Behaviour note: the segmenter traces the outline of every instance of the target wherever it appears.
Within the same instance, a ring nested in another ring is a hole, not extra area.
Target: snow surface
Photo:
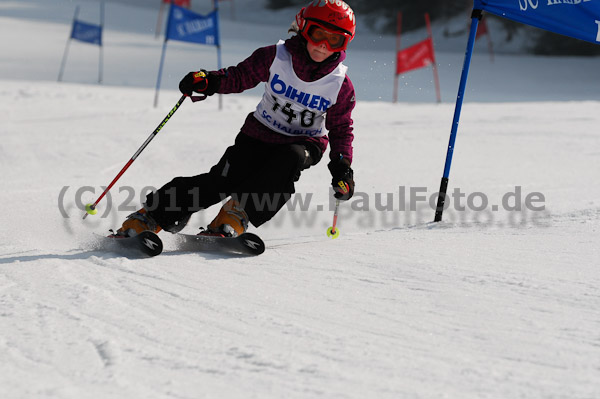
[[[261,257],[248,258],[177,252],[172,235],[162,234],[166,252],[153,259],[130,259],[96,249],[93,236],[116,226],[138,205],[146,187],[158,187],[175,176],[205,172],[232,142],[246,115],[256,107],[258,92],[223,97],[222,112],[215,97],[198,104],[185,103],[99,206],[100,214],[83,220],[78,204],[93,202],[178,100],[177,81],[191,69],[216,67],[215,49],[170,42],[158,108],[151,107],[162,41],[154,36],[158,6],[137,7],[111,2],[106,4],[105,84],[96,85],[98,47],[73,42],[63,83],[55,82],[75,6],[81,4],[81,20],[97,21],[97,2],[54,0],[0,1],[0,106],[4,113],[0,127],[0,161],[3,187],[0,202],[0,398],[600,398],[600,287],[599,256],[600,84],[598,58],[555,58],[500,54],[492,64],[483,45],[473,62],[448,190],[461,190],[458,207],[473,202],[466,210],[447,209],[442,223],[432,224],[433,210],[424,200],[410,201],[410,194],[429,198],[439,188],[463,54],[450,51],[438,53],[444,103],[434,104],[431,70],[416,71],[401,78],[401,103],[391,105],[394,39],[365,32],[351,45],[347,62],[359,99],[354,116],[357,196],[340,207],[341,238],[330,240],[324,234],[332,219],[328,171],[323,163],[306,171],[297,187],[296,210],[286,209],[257,232],[265,239],[267,250]],[[249,1],[236,0],[236,19],[223,7],[223,64],[236,64],[256,48],[283,38],[293,11],[266,12]],[[218,208],[196,214],[185,231],[192,232],[212,219]],[[538,200],[535,210],[525,208],[527,195]],[[476,212],[484,194],[489,201],[487,208]],[[266,15],[274,24],[257,24]],[[311,202],[301,211],[298,200]]]

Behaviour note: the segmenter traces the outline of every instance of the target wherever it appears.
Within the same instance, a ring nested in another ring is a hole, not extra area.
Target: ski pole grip
[[[201,94],[198,96],[192,95],[190,97],[193,102],[196,102],[204,100],[207,98],[207,95],[203,93],[208,87],[207,73],[203,70],[193,73],[193,78],[194,78],[193,82],[194,90]]]
[[[208,83],[207,76],[206,72],[202,70],[193,74],[194,82],[193,80],[194,91],[201,92],[203,92],[208,87]]]
[[[341,180],[337,183],[340,188],[338,190],[336,187],[336,191],[338,191],[343,194],[347,194],[349,191],[349,187],[347,183]]]
[[[206,76],[207,76],[205,72],[203,71],[198,71],[193,75],[194,79],[194,84],[198,83],[204,80],[205,80]]]

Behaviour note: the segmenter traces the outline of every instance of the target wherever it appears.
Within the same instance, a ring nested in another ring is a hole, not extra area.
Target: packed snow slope
[[[22,0],[0,2],[0,35],[13,39],[0,41],[0,106],[4,113],[0,127],[0,164],[3,188],[0,192],[0,398],[44,398],[549,398],[590,399],[600,397],[600,274],[598,267],[600,232],[600,116],[598,59],[560,59],[498,54],[493,64],[483,50],[474,61],[450,177],[450,202],[442,223],[434,224],[431,204],[440,183],[463,54],[443,51],[439,57],[444,103],[435,105],[430,70],[417,71],[402,78],[401,103],[391,105],[394,40],[365,32],[350,48],[348,62],[359,100],[354,115],[356,196],[340,207],[341,236],[333,241],[324,234],[333,217],[328,171],[324,162],[304,172],[295,197],[269,224],[250,231],[261,235],[268,246],[264,255],[252,258],[181,252],[170,234],[164,232],[165,253],[152,259],[130,258],[98,248],[96,236],[118,226],[129,212],[140,206],[143,194],[177,176],[203,173],[218,160],[258,101],[257,94],[223,96],[220,111],[218,95],[196,105],[186,101],[101,203],[98,214],[82,220],[81,204],[93,202],[178,100],[177,81],[191,69],[216,67],[215,49],[170,42],[158,108],[151,106],[162,41],[154,36],[158,7],[135,7],[114,2],[106,3],[105,84],[96,85],[98,47],[72,42],[63,84],[55,82],[75,5],[81,5],[81,17],[94,23],[98,2]],[[292,11],[272,13],[257,8],[254,2],[236,0],[236,20],[223,7],[223,63],[235,64],[257,48],[283,38]],[[192,233],[212,219],[219,207],[195,214],[185,231]],[[280,23],[257,24],[259,14]]]

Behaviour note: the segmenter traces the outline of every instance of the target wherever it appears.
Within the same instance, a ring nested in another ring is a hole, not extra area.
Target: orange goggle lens
[[[315,25],[311,25],[308,30],[307,35],[311,42],[316,45],[326,41],[326,46],[332,51],[339,51],[345,47],[346,39],[346,35],[339,33],[329,31],[319,26]]]

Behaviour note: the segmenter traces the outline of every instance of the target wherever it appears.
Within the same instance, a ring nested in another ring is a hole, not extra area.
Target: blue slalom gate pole
[[[103,47],[102,38],[104,30],[104,17],[105,13],[104,0],[102,0],[100,4],[100,20],[101,40],[99,47],[99,76],[98,83],[101,84],[103,80]]]
[[[217,25],[216,30],[218,34],[217,45],[217,68],[219,71],[222,67],[221,43],[219,24],[218,25],[219,19],[219,13],[220,11],[218,7],[218,0],[214,0],[214,9],[217,13],[217,19],[216,17]],[[223,95],[219,93],[219,110],[222,110],[222,105],[223,101],[222,99]]]
[[[167,29],[165,33],[165,38],[163,44],[161,58],[159,68],[155,93],[154,104],[155,109],[157,106],[159,93],[162,74],[163,67],[165,56],[166,49],[168,38],[168,33],[170,28],[171,18],[173,10],[173,3],[171,2],[169,10]]]
[[[463,68],[460,81],[455,110],[447,152],[443,176],[441,180],[434,221],[439,223],[442,219],[442,216],[446,199],[446,194],[448,185],[450,169],[453,155],[460,117],[468,76],[476,35],[479,21],[482,17],[482,11],[474,9],[471,16],[472,19]]]
[[[220,42],[219,45],[217,47],[217,57],[218,61],[217,61],[219,71],[222,67],[221,56],[221,47]],[[221,94],[219,94],[219,110],[222,110],[223,105],[221,104],[223,103],[222,99],[223,95]]]
[[[58,82],[61,82],[62,80],[63,75],[68,55],[70,43],[73,36],[74,26],[75,28],[75,22],[77,19],[79,12],[79,6],[76,6],[76,7],[72,23],[71,33],[70,34],[65,47],[65,51],[64,51],[60,69],[59,72],[58,78]]]
[[[156,87],[155,92],[154,105],[155,109],[157,106],[160,87],[161,80],[164,61],[167,43],[167,39],[165,38],[162,49],[162,53],[160,62],[159,66],[159,70],[158,74]]]

